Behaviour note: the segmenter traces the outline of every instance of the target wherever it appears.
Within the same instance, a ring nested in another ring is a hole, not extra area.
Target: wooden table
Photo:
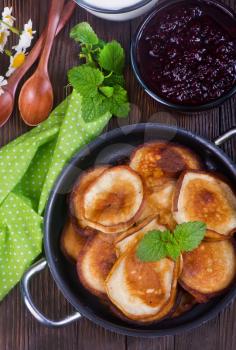
[[[18,286],[5,299],[0,305],[0,350],[153,350],[200,350],[231,350],[236,349],[236,324],[235,320],[236,302],[229,307],[216,318],[196,330],[176,336],[172,336],[151,340],[127,337],[114,334],[99,327],[84,319],[70,326],[60,329],[47,329],[37,323],[28,312],[22,302]],[[112,128],[129,123],[150,121],[171,124],[186,128],[207,138],[213,139],[231,127],[236,125],[235,101],[232,99],[219,108],[208,112],[199,114],[195,116],[181,115],[164,110],[143,92],[139,86],[129,66],[127,72],[127,84],[132,104],[132,114],[125,120],[112,120],[108,128]],[[55,103],[59,102],[65,97],[67,80],[66,75],[67,70],[78,62],[78,46],[69,39],[69,31],[72,26],[81,21],[89,21],[102,38],[107,39],[115,38],[121,41],[127,51],[128,62],[130,41],[140,19],[121,24],[111,23],[98,19],[78,8],[70,24],[59,37],[54,48],[50,66],[50,74],[52,78],[56,98]],[[48,271],[35,278],[32,284],[32,292],[38,304],[47,315],[56,318],[71,312],[71,308],[59,292]],[[38,33],[42,32],[47,17],[49,0],[0,0],[0,10],[5,6],[13,6],[15,15],[21,27],[31,17]],[[0,131],[0,147],[29,129],[20,120],[18,109],[15,109],[13,118]],[[236,161],[236,140],[225,145],[225,151]],[[226,3],[236,9],[236,0],[227,0]],[[0,75],[2,68],[8,63],[4,60],[3,67],[1,55]]]

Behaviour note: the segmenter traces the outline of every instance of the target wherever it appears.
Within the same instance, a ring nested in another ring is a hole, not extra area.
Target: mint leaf
[[[105,113],[109,112],[109,106],[106,102],[106,98],[101,95],[102,94],[98,94],[92,97],[83,97],[82,102],[82,116],[85,121],[86,122],[90,122],[96,120],[100,117],[104,115]]]
[[[100,91],[101,91],[103,95],[109,98],[110,97],[114,94],[114,88],[109,86],[102,86],[104,87],[100,87],[99,90]]]
[[[114,92],[110,99],[109,98],[110,106],[110,110],[113,115],[119,117],[127,117],[129,113],[130,109],[130,105],[128,101],[128,97],[127,92],[124,88],[118,85],[114,86]]]
[[[96,95],[98,91],[98,87],[103,83],[104,77],[103,73],[98,69],[90,67],[86,65],[80,65],[82,66],[72,68],[68,73],[68,78],[71,85],[83,96],[89,96],[91,97]]]
[[[99,40],[96,46],[94,47],[97,48],[103,49],[106,44],[106,42],[104,40],[100,39]]]
[[[201,222],[190,222],[175,226],[177,227],[174,232],[166,231],[163,232],[154,230],[147,233],[140,242],[137,249],[136,253],[139,259],[145,262],[156,261],[166,257],[172,258],[173,260],[177,260],[181,253],[182,252],[187,251],[185,252],[191,251],[198,247],[205,235],[206,229],[206,225]]]
[[[166,246],[167,256],[173,259],[174,260],[178,260],[176,259],[180,256],[181,252],[178,245],[177,245],[173,234],[169,231],[165,231],[161,233],[161,238],[163,243],[164,242]]]
[[[145,234],[143,238],[139,244],[136,252],[137,256],[141,261],[148,262],[154,262],[162,259],[166,257],[168,253],[166,247],[166,240],[169,233],[169,231],[162,232],[160,231],[155,230],[153,231],[148,232],[150,233]]]
[[[70,37],[75,40],[75,41],[80,42],[83,44],[90,45],[95,45],[99,43],[99,40],[96,34],[90,25],[86,22],[83,22],[73,27],[70,33]]]
[[[125,80],[123,75],[121,75],[113,73],[112,75],[106,78],[106,76],[104,82],[105,80],[106,85],[112,86],[119,85],[123,87],[125,86]]]
[[[178,245],[177,244],[173,244],[173,243],[170,242],[166,243],[167,256],[171,258],[175,261],[177,260],[181,253],[181,251]]]
[[[125,63],[125,54],[124,50],[121,46],[117,41],[112,41],[104,46],[100,53],[99,58],[99,63],[102,68],[108,71],[110,71],[114,72],[120,75],[123,71]]]
[[[199,222],[195,221],[197,222],[189,222],[178,225],[177,226],[174,232],[174,236],[179,246],[181,251],[187,251],[185,252],[191,251],[199,246],[205,235],[206,230],[206,226],[203,222]]]

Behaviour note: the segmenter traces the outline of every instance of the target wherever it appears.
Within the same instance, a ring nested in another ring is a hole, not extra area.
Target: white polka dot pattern
[[[42,251],[42,227],[43,219],[42,215],[50,192],[56,179],[65,165],[76,152],[100,134],[110,118],[110,114],[105,115],[95,122],[85,123],[81,116],[81,100],[78,93],[74,92],[56,108],[48,119],[37,127],[0,149],[0,266],[0,301],[21,278],[24,272]]]

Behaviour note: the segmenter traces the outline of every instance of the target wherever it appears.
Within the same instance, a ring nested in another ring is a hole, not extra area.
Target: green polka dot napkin
[[[75,153],[99,135],[111,117],[110,113],[105,115],[95,122],[86,123],[81,116],[81,101],[79,96],[74,90],[73,93],[54,110],[48,119],[37,127],[0,149],[0,301],[10,291],[21,278],[24,272],[42,251],[42,234],[43,213],[48,197],[55,181],[62,169]]]

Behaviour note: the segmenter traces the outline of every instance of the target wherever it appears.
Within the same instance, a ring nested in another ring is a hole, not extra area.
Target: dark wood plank
[[[167,336],[169,337],[161,337],[156,339],[152,339],[134,338],[128,337],[127,342],[127,349],[130,350],[145,350],[143,349],[150,350],[170,350],[175,348],[174,341],[174,337]]]
[[[68,327],[55,330],[45,328],[39,325],[30,315],[21,301],[19,287],[16,287],[0,305],[0,350],[7,350],[17,349],[22,350],[79,350],[147,350],[183,350],[187,349],[198,350],[202,348],[206,350],[232,350],[236,348],[236,332],[234,318],[236,307],[235,303],[216,318],[196,330],[173,337],[168,337],[149,340],[120,336],[107,331],[86,320],[82,320]],[[221,107],[214,110],[192,116],[174,113],[163,109],[142,91],[129,67],[126,72],[127,84],[132,104],[132,111],[128,119],[113,119],[109,125],[109,129],[127,124],[150,121],[179,126],[197,133],[207,138],[213,139],[231,127],[236,125],[235,98],[227,102]],[[58,38],[54,47],[50,67],[50,71],[55,93],[55,104],[59,103],[66,95],[65,87],[67,83],[66,71],[78,62],[77,49],[76,44],[68,38],[69,28],[81,20],[88,20],[105,40],[115,38],[121,41],[127,51],[127,62],[129,62],[129,50],[131,38],[141,20],[140,18],[128,23],[113,23],[100,20],[78,8],[74,17],[70,24]],[[73,311],[59,292],[48,271],[35,278],[32,284],[32,292],[38,304],[46,314],[56,318],[69,313]],[[14,7],[16,16],[21,26],[28,18],[32,18],[38,34],[42,31],[47,17],[49,0],[36,1],[32,0],[0,0],[0,10],[6,5]],[[16,108],[13,116],[7,125],[0,129],[0,147],[29,129],[20,121],[19,112]],[[223,147],[226,152],[236,161],[236,140],[232,141]],[[230,7],[236,7],[235,0],[224,0]],[[7,62],[1,58],[0,73],[6,66]],[[32,73],[32,69],[28,76]]]

